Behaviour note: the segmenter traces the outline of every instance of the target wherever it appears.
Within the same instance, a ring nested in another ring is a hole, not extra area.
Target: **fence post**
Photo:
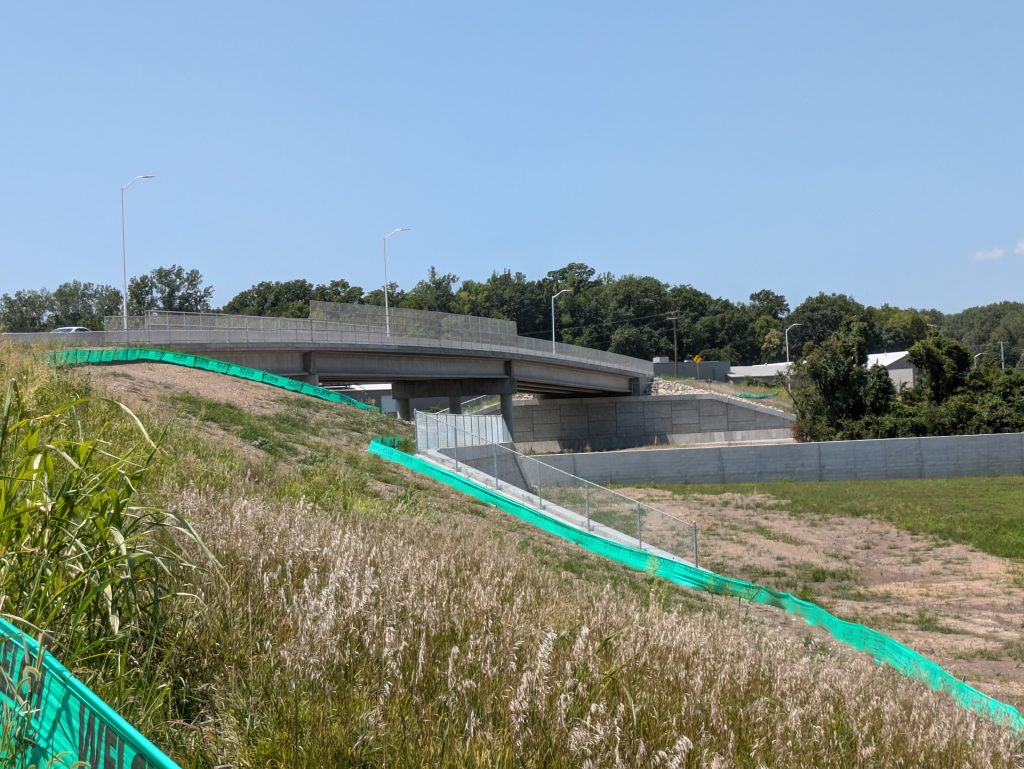
[[[641,510],[641,505],[638,501],[637,506],[637,537],[640,549],[643,549],[642,527]]]
[[[697,524],[694,520],[692,524],[692,534],[693,558],[694,566],[699,568],[698,551],[698,545]]]
[[[589,503],[589,483],[584,482],[585,513],[586,513],[588,531],[593,531],[592,520],[591,522]]]
[[[537,468],[537,494],[539,506],[543,510],[542,483],[542,473],[541,464],[535,460],[533,460]]]
[[[457,425],[453,431],[454,445],[454,452],[455,466],[456,472],[459,472],[458,447],[458,430]]]

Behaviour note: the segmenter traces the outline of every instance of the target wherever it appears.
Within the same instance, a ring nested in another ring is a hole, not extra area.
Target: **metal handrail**
[[[437,445],[443,456],[446,450],[456,452],[453,458],[457,472],[459,468],[458,450],[490,448],[493,454],[494,473],[482,468],[473,468],[494,479],[495,488],[499,488],[498,451],[504,452],[515,457],[518,462],[532,462],[566,479],[567,483],[555,484],[556,487],[583,488],[586,511],[574,510],[561,501],[557,504],[577,514],[585,514],[588,524],[591,519],[589,497],[590,490],[616,499],[629,508],[637,511],[636,541],[644,548],[641,511],[662,516],[682,527],[689,534],[693,564],[698,566],[697,524],[656,507],[553,466],[534,457],[527,456],[506,445],[492,443],[486,436],[468,431],[446,415],[417,411],[417,443],[421,446],[425,444]],[[426,422],[433,422],[437,428],[434,441],[429,440],[429,435],[419,435],[420,416]],[[537,490],[511,484],[523,491],[537,496],[539,506],[544,507],[543,484],[539,480]],[[441,445],[449,442],[442,439],[442,427],[445,439],[451,434],[455,440],[449,445]],[[523,475],[523,482],[529,487],[530,481]],[[458,442],[460,434],[463,438],[461,447]],[[543,477],[538,470],[538,479]],[[552,501],[549,493],[548,502]],[[621,533],[631,536],[619,529]]]

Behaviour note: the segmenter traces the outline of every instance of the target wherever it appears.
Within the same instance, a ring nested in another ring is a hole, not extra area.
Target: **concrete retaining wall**
[[[716,448],[655,449],[543,456],[543,462],[596,483],[721,483],[754,482],[788,479],[804,481],[1018,475],[1024,474],[1024,433],[892,439]]]
[[[532,487],[521,464],[519,455],[510,450],[504,450],[499,446],[490,445],[439,449],[441,453],[490,477],[496,476],[503,482],[529,492]]]
[[[702,361],[699,365],[689,361],[684,361],[664,363],[653,363],[655,376],[672,376],[695,379],[705,381],[715,381],[726,382],[731,368],[730,360],[724,361]]]
[[[513,412],[513,437],[520,450],[545,452],[590,450],[601,451],[656,445],[683,445],[696,442],[708,443],[789,438],[793,417],[783,412],[712,393],[671,396],[616,397],[549,399],[514,403]]]

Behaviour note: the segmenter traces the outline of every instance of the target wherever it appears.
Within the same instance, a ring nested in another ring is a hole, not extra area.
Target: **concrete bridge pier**
[[[319,375],[317,369],[316,353],[311,351],[302,353],[302,366],[305,373],[304,378],[306,383],[319,386]]]
[[[500,412],[504,420],[510,436],[514,439],[514,435],[513,426],[514,422],[513,417],[513,399],[511,393],[502,393],[500,396]]]
[[[412,418],[410,397],[395,397],[398,415],[398,417],[404,421],[411,421]]]
[[[399,417],[407,421],[411,418],[410,398],[427,397],[448,397],[449,412],[453,414],[462,414],[462,398],[484,395],[499,395],[501,399],[501,413],[511,431],[512,423],[512,396],[517,390],[516,380],[513,376],[488,379],[443,379],[404,381],[397,381],[392,383],[392,395],[396,401]]]

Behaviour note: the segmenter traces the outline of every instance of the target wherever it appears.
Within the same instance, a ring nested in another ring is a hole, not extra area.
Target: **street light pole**
[[[564,289],[551,296],[551,311],[552,333],[552,353],[555,353],[555,315],[554,304],[557,297],[565,293],[571,292],[573,289]]]
[[[803,325],[800,323],[795,323],[788,326],[785,330],[785,338],[786,360],[786,364],[790,363],[790,354],[788,336],[789,332],[792,328]]]
[[[390,337],[389,309],[388,298],[388,282],[387,259],[387,239],[399,232],[408,231],[412,228],[405,227],[401,227],[395,229],[383,237],[384,274],[385,278],[384,287],[385,325],[386,331],[386,336]]]
[[[122,300],[123,327],[126,332],[128,330],[127,317],[127,289],[126,266],[126,249],[125,226],[125,191],[136,181],[156,178],[154,175],[140,175],[135,177],[126,184],[121,187],[121,219],[122,241],[122,281],[123,293]]]

